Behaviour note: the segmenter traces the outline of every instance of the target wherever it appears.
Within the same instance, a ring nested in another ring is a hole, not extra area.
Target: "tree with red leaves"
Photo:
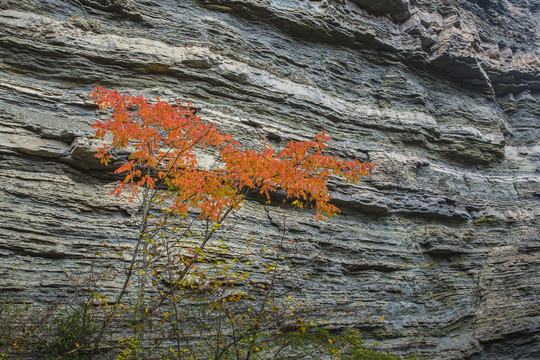
[[[201,119],[190,105],[171,104],[158,98],[151,102],[141,95],[133,96],[98,87],[90,95],[101,109],[112,109],[111,118],[95,122],[96,138],[105,142],[96,155],[105,164],[109,164],[117,151],[126,151],[131,155],[114,171],[123,177],[112,192],[118,195],[125,193],[132,199],[136,196],[140,199],[141,215],[138,232],[139,236],[131,255],[122,288],[96,342],[96,347],[119,306],[126,306],[122,301],[132,282],[133,274],[138,274],[138,298],[133,310],[146,320],[148,329],[157,317],[160,323],[170,322],[170,334],[178,340],[177,353],[181,352],[182,325],[181,310],[190,317],[191,300],[196,292],[205,300],[196,300],[196,306],[208,302],[211,312],[221,311],[233,334],[239,323],[245,324],[240,337],[234,336],[227,346],[217,345],[214,356],[218,359],[230,349],[250,339],[248,354],[256,349],[254,342],[268,307],[250,305],[254,298],[239,292],[229,293],[228,297],[221,300],[208,300],[208,294],[222,293],[224,287],[233,287],[250,275],[233,273],[230,282],[220,280],[231,266],[213,258],[205,263],[217,266],[216,275],[212,277],[197,268],[196,262],[204,262],[211,251],[207,245],[221,224],[233,210],[241,208],[246,195],[257,191],[270,202],[273,193],[281,191],[292,205],[315,208],[315,219],[330,218],[340,210],[332,203],[327,183],[330,176],[336,176],[355,183],[368,176],[373,167],[370,163],[356,160],[344,161],[324,153],[331,138],[324,131],[311,140],[298,142],[290,141],[281,151],[263,143],[260,150],[243,149],[231,134],[224,133],[212,123]],[[236,303],[246,300],[245,309],[234,314],[225,305],[232,300]],[[266,273],[272,273],[272,284],[282,270],[277,270],[275,264],[269,264]],[[206,279],[209,289],[200,292],[197,278]],[[201,222],[197,236],[193,236],[193,223],[198,218]],[[138,338],[133,340],[139,344],[144,333],[142,324],[136,332]],[[218,339],[230,337],[218,327]],[[163,280],[162,274],[167,274],[166,289],[159,285]],[[200,161],[203,156],[212,158],[211,164]],[[264,294],[262,305],[272,301]],[[266,284],[258,289],[269,294]],[[148,292],[152,294],[147,302],[145,297]],[[245,323],[249,313],[251,320]]]

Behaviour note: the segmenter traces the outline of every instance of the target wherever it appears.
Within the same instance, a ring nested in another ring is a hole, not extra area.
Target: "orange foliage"
[[[104,140],[106,135],[113,135],[111,146],[106,145],[100,148],[96,156],[107,165],[111,160],[111,148],[132,150],[128,161],[114,172],[126,174],[113,192],[119,194],[127,188],[132,194],[144,185],[154,190],[155,201],[173,200],[168,209],[178,215],[183,215],[190,211],[198,211],[201,217],[217,222],[226,212],[239,207],[247,189],[256,189],[270,200],[270,194],[280,189],[286,193],[287,197],[304,201],[316,209],[318,219],[322,216],[330,217],[340,211],[330,203],[331,197],[326,184],[330,175],[340,176],[351,182],[357,182],[368,175],[373,167],[370,163],[357,161],[342,161],[335,157],[322,154],[331,138],[324,132],[310,141],[296,142],[290,141],[282,151],[276,151],[264,143],[262,151],[242,149],[230,134],[224,134],[211,123],[202,120],[189,105],[185,106],[179,103],[172,105],[157,98],[153,105],[140,95],[121,94],[117,91],[96,87],[95,91],[90,94],[101,109],[112,108],[112,117],[93,124],[98,139]],[[216,163],[208,170],[200,166],[197,156],[203,152],[212,152],[216,157]]]

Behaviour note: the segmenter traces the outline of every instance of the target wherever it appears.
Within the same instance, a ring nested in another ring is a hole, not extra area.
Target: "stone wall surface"
[[[305,303],[334,311],[330,317],[321,311],[314,317],[336,327],[359,326],[364,337],[395,353],[417,352],[433,359],[540,359],[540,0],[320,0],[0,0],[0,289],[37,304],[47,302],[71,286],[65,272],[73,273],[103,256],[113,259],[116,253],[105,251],[102,243],[129,245],[136,236],[132,230],[136,205],[108,195],[114,181],[110,168],[103,168],[93,157],[97,147],[89,125],[103,115],[86,95],[97,85],[172,100],[193,101],[203,115],[250,146],[262,140],[279,147],[291,139],[304,141],[325,128],[333,138],[330,151],[342,157],[371,161],[376,167],[372,177],[359,185],[332,184],[333,197],[344,213],[330,222],[315,222],[310,213],[293,209],[284,217],[281,209],[251,201],[223,227],[223,238],[241,250],[250,236],[262,239],[279,239],[285,227],[297,246],[288,253],[282,266],[293,264],[303,254],[325,250],[304,271],[310,275],[300,295]],[[368,316],[383,317],[384,321],[367,321]],[[112,292],[121,282],[107,283]]]

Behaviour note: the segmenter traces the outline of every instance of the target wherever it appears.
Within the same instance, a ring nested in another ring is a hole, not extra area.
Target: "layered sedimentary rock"
[[[325,128],[333,138],[330,151],[338,156],[371,161],[376,167],[372,177],[359,185],[332,184],[333,198],[344,213],[330,222],[314,221],[310,212],[291,209],[284,218],[283,210],[250,201],[221,230],[231,247],[243,248],[248,237],[270,240],[286,236],[294,241],[281,266],[290,266],[307,254],[321,254],[303,270],[309,275],[297,298],[321,310],[313,315],[319,322],[336,327],[359,327],[365,338],[397,353],[416,352],[433,359],[532,359],[540,356],[540,143],[540,2],[535,0],[425,0],[349,1],[253,0],[141,1],[137,0],[5,1],[0,3],[0,290],[40,305],[71,289],[72,275],[91,264],[119,258],[103,246],[133,243],[137,205],[108,195],[115,178],[93,158],[97,147],[90,124],[103,115],[86,95],[96,85],[172,100],[193,101],[203,116],[239,138],[247,147],[263,141],[279,146],[290,140],[306,140]],[[114,291],[120,284],[111,280],[104,291]]]

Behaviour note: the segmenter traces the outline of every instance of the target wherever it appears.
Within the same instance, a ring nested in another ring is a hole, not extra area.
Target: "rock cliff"
[[[330,150],[341,157],[369,160],[377,167],[371,179],[357,186],[336,183],[331,191],[343,214],[330,222],[315,222],[309,213],[291,209],[284,221],[280,208],[263,209],[255,198],[223,228],[224,239],[241,249],[247,238],[274,239],[286,233],[295,243],[282,265],[292,264],[303,254],[325,250],[305,270],[310,276],[299,295],[307,304],[333,311],[313,314],[318,320],[336,327],[359,326],[364,337],[395,353],[416,352],[433,359],[536,359],[540,355],[540,0],[316,0],[1,0],[0,7],[0,290],[41,305],[70,288],[69,276],[102,256],[114,258],[101,244],[131,243],[134,205],[108,195],[113,180],[109,169],[102,168],[94,158],[96,148],[89,125],[102,115],[86,95],[96,85],[173,100],[193,101],[204,116],[248,144],[262,140],[278,146],[291,139],[304,140],[325,128],[333,138]],[[111,281],[109,291],[119,285]]]

